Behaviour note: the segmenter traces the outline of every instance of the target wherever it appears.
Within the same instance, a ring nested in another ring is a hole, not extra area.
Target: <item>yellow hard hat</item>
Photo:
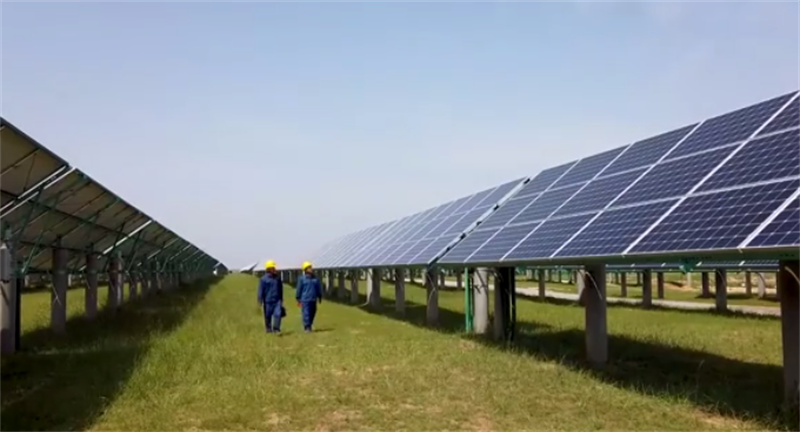
[[[312,266],[311,262],[307,261],[304,261],[302,265],[302,270],[304,271]]]
[[[276,265],[274,261],[272,260],[268,260],[265,265],[266,270],[267,269],[272,268],[276,268]]]

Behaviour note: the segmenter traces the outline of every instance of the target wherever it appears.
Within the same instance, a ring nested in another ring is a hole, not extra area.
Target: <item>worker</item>
[[[275,262],[270,260],[265,263],[266,273],[259,281],[258,296],[258,304],[263,308],[266,332],[280,334],[281,319],[284,315],[283,300],[283,288],[282,281],[277,273]]]
[[[308,333],[312,332],[313,324],[317,309],[317,304],[322,302],[322,296],[321,283],[314,274],[312,266],[310,262],[307,261],[302,264],[302,269],[303,273],[298,280],[296,287],[296,300],[301,308],[304,331]]]

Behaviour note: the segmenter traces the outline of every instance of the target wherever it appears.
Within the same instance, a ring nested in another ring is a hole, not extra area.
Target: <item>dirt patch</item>
[[[335,430],[351,429],[352,428],[347,426],[353,423],[352,422],[360,420],[362,417],[361,411],[351,410],[337,410],[327,414],[320,419],[314,430],[320,432],[325,432]]]
[[[494,430],[494,424],[488,417],[481,413],[477,413],[466,423],[461,425],[460,429],[465,430],[472,430],[478,432],[489,432]]]
[[[264,425],[268,427],[272,427],[282,425],[280,424],[285,423],[290,419],[286,416],[282,416],[276,413],[270,413],[268,417],[264,421]]]
[[[703,423],[724,430],[737,430],[742,429],[743,425],[742,423],[736,419],[731,418],[712,413],[700,411],[697,414],[698,419]]]
[[[463,339],[459,341],[459,350],[464,351],[470,351],[475,349],[479,346],[476,342],[468,340],[463,340]]]

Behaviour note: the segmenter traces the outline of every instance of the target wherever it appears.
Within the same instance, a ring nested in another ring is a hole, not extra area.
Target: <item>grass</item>
[[[208,285],[187,288],[127,303],[120,312],[105,312],[90,324],[73,311],[65,338],[51,335],[37,310],[50,304],[38,298],[49,293],[28,293],[23,300],[24,325],[23,352],[2,360],[2,430],[536,430],[776,430],[793,428],[780,413],[780,323],[776,319],[715,316],[707,313],[608,308],[611,365],[599,372],[583,365],[583,310],[577,306],[518,300],[519,339],[514,348],[504,348],[485,339],[463,336],[463,295],[454,291],[440,291],[441,324],[436,331],[423,327],[425,290],[408,285],[406,317],[393,315],[393,287],[383,285],[384,307],[379,311],[326,301],[321,305],[314,334],[302,334],[298,308],[289,300],[283,337],[266,335],[255,299],[255,278],[237,273]]]

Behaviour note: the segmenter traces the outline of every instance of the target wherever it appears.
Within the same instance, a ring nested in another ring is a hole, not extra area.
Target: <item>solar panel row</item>
[[[642,255],[709,250],[800,245],[800,224],[796,202],[800,188],[800,110],[796,91],[623,147],[544,171],[440,259],[439,263],[452,264],[537,261],[561,258]]]
[[[492,210],[512,192],[522,184],[523,179],[518,179],[444,204],[401,219],[347,235],[324,246],[319,253],[314,256],[313,260],[318,268],[334,268],[423,265],[429,263],[435,259],[452,243],[458,240],[465,232],[478,224],[486,214]]]
[[[192,244],[125,201],[77,168],[70,167],[68,163],[3,118],[0,118],[0,134],[2,143],[0,188],[2,200],[0,215],[18,257],[23,258],[21,270],[25,272],[46,272],[51,270],[53,257],[50,248],[56,246],[71,252],[67,265],[70,270],[79,271],[85,267],[86,253],[91,251],[102,254],[99,266],[106,267],[111,252],[120,254],[132,265],[155,257],[175,263],[205,263],[206,270],[220,263]]]

